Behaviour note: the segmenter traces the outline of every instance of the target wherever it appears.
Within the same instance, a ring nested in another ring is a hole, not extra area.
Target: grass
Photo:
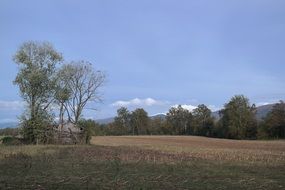
[[[0,146],[0,189],[285,189],[285,141],[236,141],[198,137],[140,136],[138,137],[96,137],[92,139],[92,146],[67,146],[51,145],[45,146],[41,145],[35,146]]]

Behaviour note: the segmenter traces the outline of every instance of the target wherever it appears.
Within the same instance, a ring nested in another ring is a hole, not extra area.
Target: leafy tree
[[[131,122],[132,134],[135,135],[150,134],[149,128],[149,119],[148,114],[144,109],[140,108],[139,108],[135,110],[131,113]]]
[[[194,134],[196,135],[207,136],[211,136],[214,124],[214,119],[211,115],[211,111],[208,107],[203,104],[201,104],[195,109],[194,109],[192,113],[193,117],[193,122]]]
[[[84,137],[83,138],[84,142],[82,143],[89,144],[90,144],[90,142],[92,138],[93,135],[98,135],[98,133],[95,133],[99,131],[98,129],[99,127],[97,123],[93,120],[89,119],[88,120],[82,119],[78,121],[78,126],[83,129],[83,133]]]
[[[69,120],[76,125],[82,115],[82,111],[85,109],[88,102],[93,102],[100,101],[99,89],[103,84],[105,80],[105,76],[102,71],[96,70],[93,69],[92,65],[88,62],[82,61],[77,62],[72,62],[68,64],[63,65],[59,72],[59,75],[62,81],[64,87],[69,93],[68,100],[64,99],[64,106],[68,115]]]
[[[166,123],[162,118],[158,117],[156,118],[150,119],[150,123],[149,128],[151,136],[152,135],[156,135],[171,134],[167,129],[166,127]]]
[[[0,136],[10,136],[14,137],[20,134],[19,128],[8,128],[10,127],[6,128],[0,129]]]
[[[107,124],[106,123],[104,130],[105,128],[105,133],[108,135],[117,135],[117,132],[118,134],[117,128],[114,122],[112,122]]]
[[[114,123],[116,127],[117,135],[125,135],[129,133],[127,132],[131,132],[130,125],[131,115],[127,108],[123,107],[122,107],[117,110],[117,115],[114,120]]]
[[[27,112],[23,115],[24,131],[24,137],[28,138],[30,142],[35,143],[40,141],[40,139],[43,135],[38,131],[43,130],[49,125],[45,123],[49,121],[49,116],[48,109],[54,100],[55,86],[55,77],[56,65],[60,63],[63,60],[62,55],[55,50],[52,45],[46,42],[42,43],[36,42],[25,42],[27,43],[22,44],[14,56],[13,60],[17,63],[19,67],[19,71],[14,82],[14,84],[19,86],[21,96],[27,104]],[[45,124],[43,127],[43,122]]]
[[[46,144],[53,143],[53,127],[53,116],[42,110],[40,110],[34,118],[27,119],[25,115],[22,115],[21,121],[22,131],[21,131],[25,140],[29,143],[33,143],[37,144],[41,143]]]
[[[173,134],[184,135],[188,134],[193,134],[193,130],[191,127],[192,115],[190,111],[186,109],[182,108],[182,107],[180,104],[177,108],[173,107],[171,108],[167,114],[166,119],[168,124],[172,126]]]
[[[225,118],[228,116],[224,115],[223,117],[216,122],[215,123],[212,133],[213,138],[214,137],[223,138],[230,138],[228,137],[229,131],[228,118]],[[221,115],[223,115],[221,110],[219,113]]]
[[[261,124],[261,128],[259,131],[259,135],[260,137],[275,138],[285,138],[285,103],[282,101],[280,101],[280,102],[274,105],[272,109],[264,119],[262,126]]]
[[[219,125],[222,130],[224,137],[228,138],[241,139],[256,138],[257,128],[257,122],[255,116],[256,109],[254,104],[250,105],[248,98],[242,95],[235,95],[226,105],[225,103],[225,107],[221,112],[221,118],[219,124]]]

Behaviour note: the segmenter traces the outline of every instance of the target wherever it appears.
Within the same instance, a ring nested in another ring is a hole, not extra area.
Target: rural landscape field
[[[285,22],[285,0],[202,0],[29,0],[0,0],[0,186],[0,190],[75,190],[80,189],[113,190],[285,190]]]
[[[266,141],[229,140],[190,136],[102,136],[91,138],[92,145],[34,145],[12,146],[0,146],[0,189],[266,189],[285,189],[285,140]]]

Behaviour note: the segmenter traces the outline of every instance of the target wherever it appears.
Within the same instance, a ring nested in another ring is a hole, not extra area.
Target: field
[[[90,146],[85,145],[71,146],[45,145],[31,146],[0,146],[0,189],[285,189],[285,141],[241,141],[189,136],[131,136],[113,137],[107,136],[105,137],[94,137]]]

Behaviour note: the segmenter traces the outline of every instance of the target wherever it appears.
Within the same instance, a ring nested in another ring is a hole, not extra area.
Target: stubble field
[[[93,137],[91,146],[83,145],[65,146],[61,145],[17,146],[0,146],[0,189],[285,189],[285,140],[267,141],[241,141],[189,136],[106,136],[104,137]]]

